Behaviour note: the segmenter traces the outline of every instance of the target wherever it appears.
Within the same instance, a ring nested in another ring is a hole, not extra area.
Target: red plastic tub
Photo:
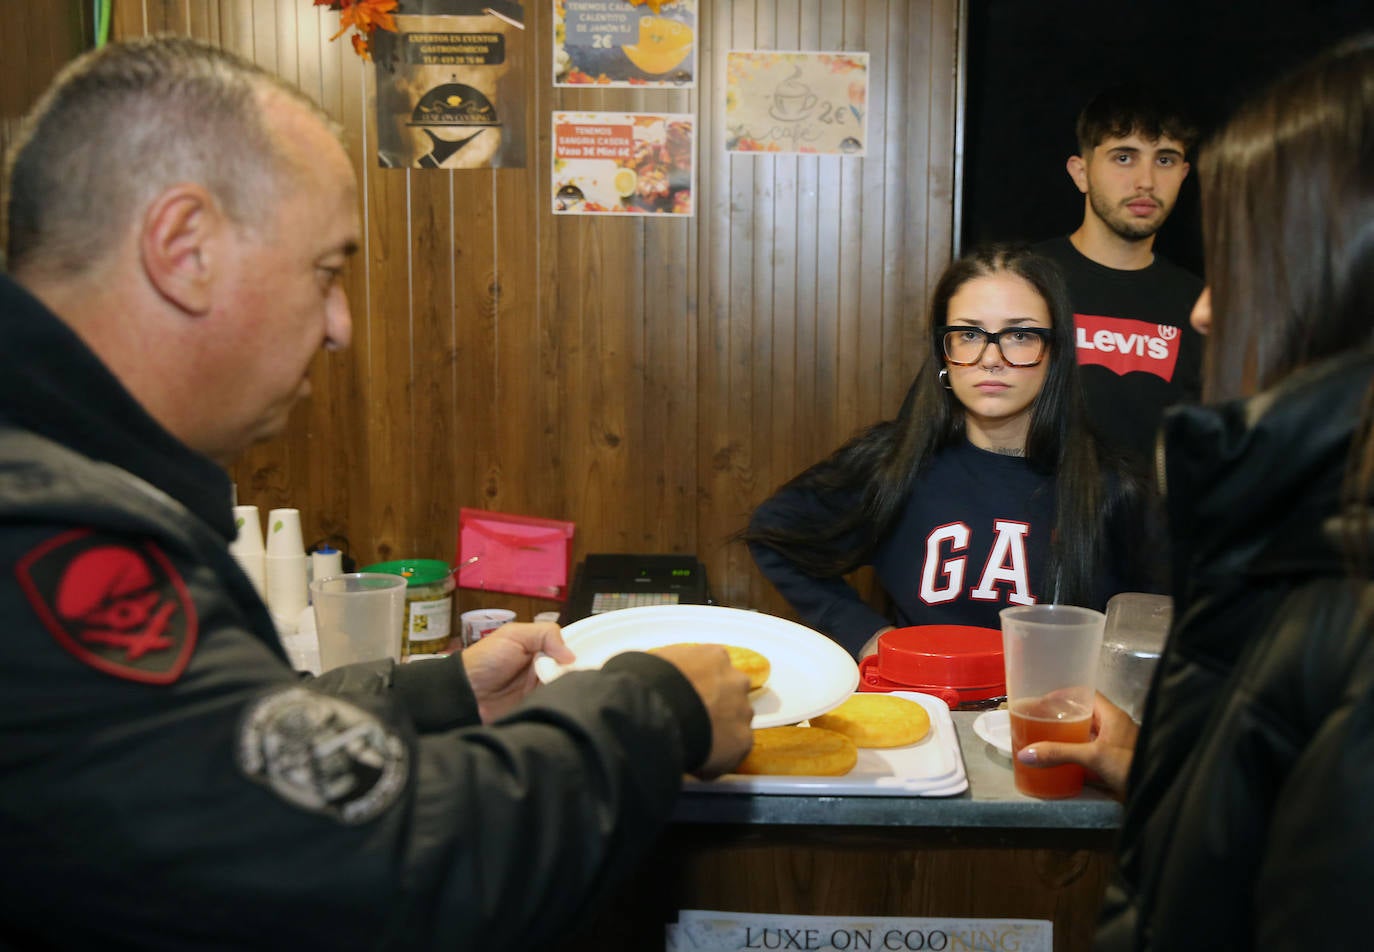
[[[859,692],[915,691],[940,697],[952,708],[972,710],[996,707],[1006,696],[1002,638],[1000,630],[973,626],[947,625],[929,625],[895,629],[879,636],[877,655],[870,655],[860,662]]]

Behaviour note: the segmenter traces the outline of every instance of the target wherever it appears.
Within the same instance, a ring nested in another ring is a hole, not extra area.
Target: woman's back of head
[[[1208,349],[1205,395],[1210,399],[1226,399],[1269,387],[1298,367],[1349,349],[1374,344],[1374,33],[1341,44],[1290,74],[1241,108],[1204,149],[1200,161],[1207,276],[1212,298],[1213,328]]]

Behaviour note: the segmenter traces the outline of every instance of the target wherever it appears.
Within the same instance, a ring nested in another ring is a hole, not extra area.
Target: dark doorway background
[[[1284,71],[1343,38],[1374,27],[1374,0],[1140,0],[1114,3],[1101,0],[969,0],[967,93],[961,246],[966,249],[984,240],[1038,240],[1073,231],[1082,219],[1083,200],[1065,172],[1065,160],[1077,151],[1073,128],[1079,108],[1100,88],[1125,77],[1157,79],[1187,106],[1206,137],[1247,96]],[[1157,251],[1200,275],[1202,263],[1196,174],[1189,174],[1176,209],[1156,240]]]

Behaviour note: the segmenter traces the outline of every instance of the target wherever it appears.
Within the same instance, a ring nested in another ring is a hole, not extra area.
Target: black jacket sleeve
[[[480,726],[460,658],[406,666],[359,665],[304,682],[288,666],[273,634],[258,631],[217,571],[178,547],[177,538],[111,535],[112,543],[162,555],[187,596],[175,606],[193,619],[185,669],[167,683],[148,683],[100,667],[93,653],[65,644],[10,569],[0,579],[0,858],[10,875],[0,897],[0,934],[39,946],[168,949],[226,947],[528,949],[574,927],[645,854],[675,802],[683,773],[700,764],[711,744],[707,711],[676,667],[649,655],[621,656],[597,672],[574,672],[535,690],[523,705],[495,725]],[[11,567],[70,526],[9,527],[0,536],[0,563]]]

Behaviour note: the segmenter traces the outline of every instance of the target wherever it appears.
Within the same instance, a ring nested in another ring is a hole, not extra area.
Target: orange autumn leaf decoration
[[[378,27],[394,33],[397,28],[392,12],[398,7],[398,0],[313,0],[313,5],[322,6],[341,12],[340,29],[329,39],[336,40],[351,28],[355,31],[351,38],[354,51],[364,59],[370,59],[371,48],[370,37]]]

